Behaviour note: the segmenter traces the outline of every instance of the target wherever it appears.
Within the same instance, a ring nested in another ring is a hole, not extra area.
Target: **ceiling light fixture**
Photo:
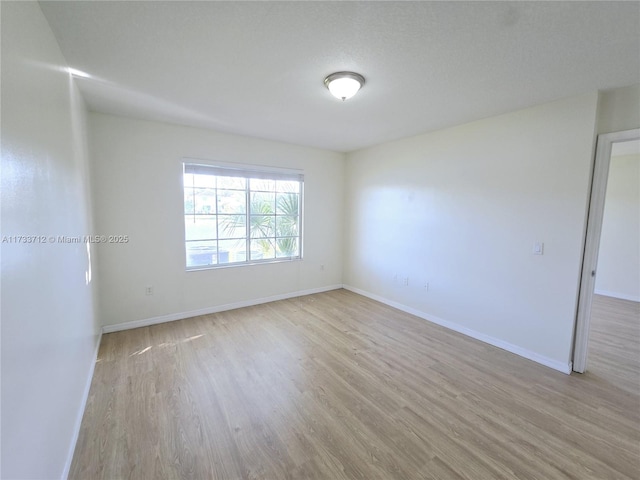
[[[354,96],[364,84],[365,80],[362,75],[352,72],[341,72],[333,73],[325,78],[324,83],[332,95],[343,101]]]

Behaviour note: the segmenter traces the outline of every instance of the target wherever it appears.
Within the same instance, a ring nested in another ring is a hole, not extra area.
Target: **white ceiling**
[[[92,75],[77,82],[91,110],[134,117],[159,120],[340,151],[349,151],[577,94],[640,83],[640,2],[189,2],[47,1],[40,4],[70,66]],[[339,70],[353,70],[365,76],[366,84],[359,94],[344,103],[332,97],[322,83],[326,75]]]

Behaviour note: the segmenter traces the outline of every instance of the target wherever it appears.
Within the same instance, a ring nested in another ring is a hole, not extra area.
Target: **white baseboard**
[[[343,288],[385,304],[397,309],[452,330],[518,355],[566,374],[570,374],[572,370],[572,363],[563,363],[491,336],[481,333],[458,324],[432,315],[349,285],[335,285],[292,292],[263,298],[253,299],[190,311],[171,314],[112,325],[106,325],[102,327],[103,333],[108,333],[137,328],[168,322],[255,305]]]
[[[537,353],[509,343],[502,340],[473,330],[455,323],[437,317],[413,308],[360,289],[347,285],[343,285],[343,288],[353,292],[383,303],[392,307],[449,329],[523,357],[566,374],[570,374],[572,370],[571,363],[564,363],[541,355]]]
[[[640,302],[640,296],[635,296],[623,293],[609,291],[597,289],[593,292],[599,295],[611,297],[619,299],[627,300],[635,302]]]
[[[80,432],[81,424],[88,400],[96,363],[97,361],[102,336],[102,332],[99,332],[97,341],[95,347],[91,365],[84,389],[82,402],[75,420],[73,437],[71,442],[61,479],[66,480],[68,477],[74,454]]]
[[[261,298],[248,300],[184,312],[180,312],[161,316],[138,320],[111,325],[106,325],[102,327],[103,333],[109,333],[148,326],[173,321],[214,313],[266,303],[281,300],[339,289],[343,287],[341,284],[327,286],[311,289],[303,290]]]

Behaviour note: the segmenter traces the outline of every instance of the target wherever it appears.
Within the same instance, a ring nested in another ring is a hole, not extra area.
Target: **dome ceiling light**
[[[365,80],[362,75],[352,72],[343,71],[330,74],[330,75],[325,78],[324,83],[332,95],[343,101],[354,96],[364,84]]]

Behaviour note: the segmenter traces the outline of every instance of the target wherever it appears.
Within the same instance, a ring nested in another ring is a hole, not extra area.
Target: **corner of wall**
[[[629,86],[599,91],[597,134],[609,133],[628,130],[636,128],[640,128],[640,84],[629,85]]]

